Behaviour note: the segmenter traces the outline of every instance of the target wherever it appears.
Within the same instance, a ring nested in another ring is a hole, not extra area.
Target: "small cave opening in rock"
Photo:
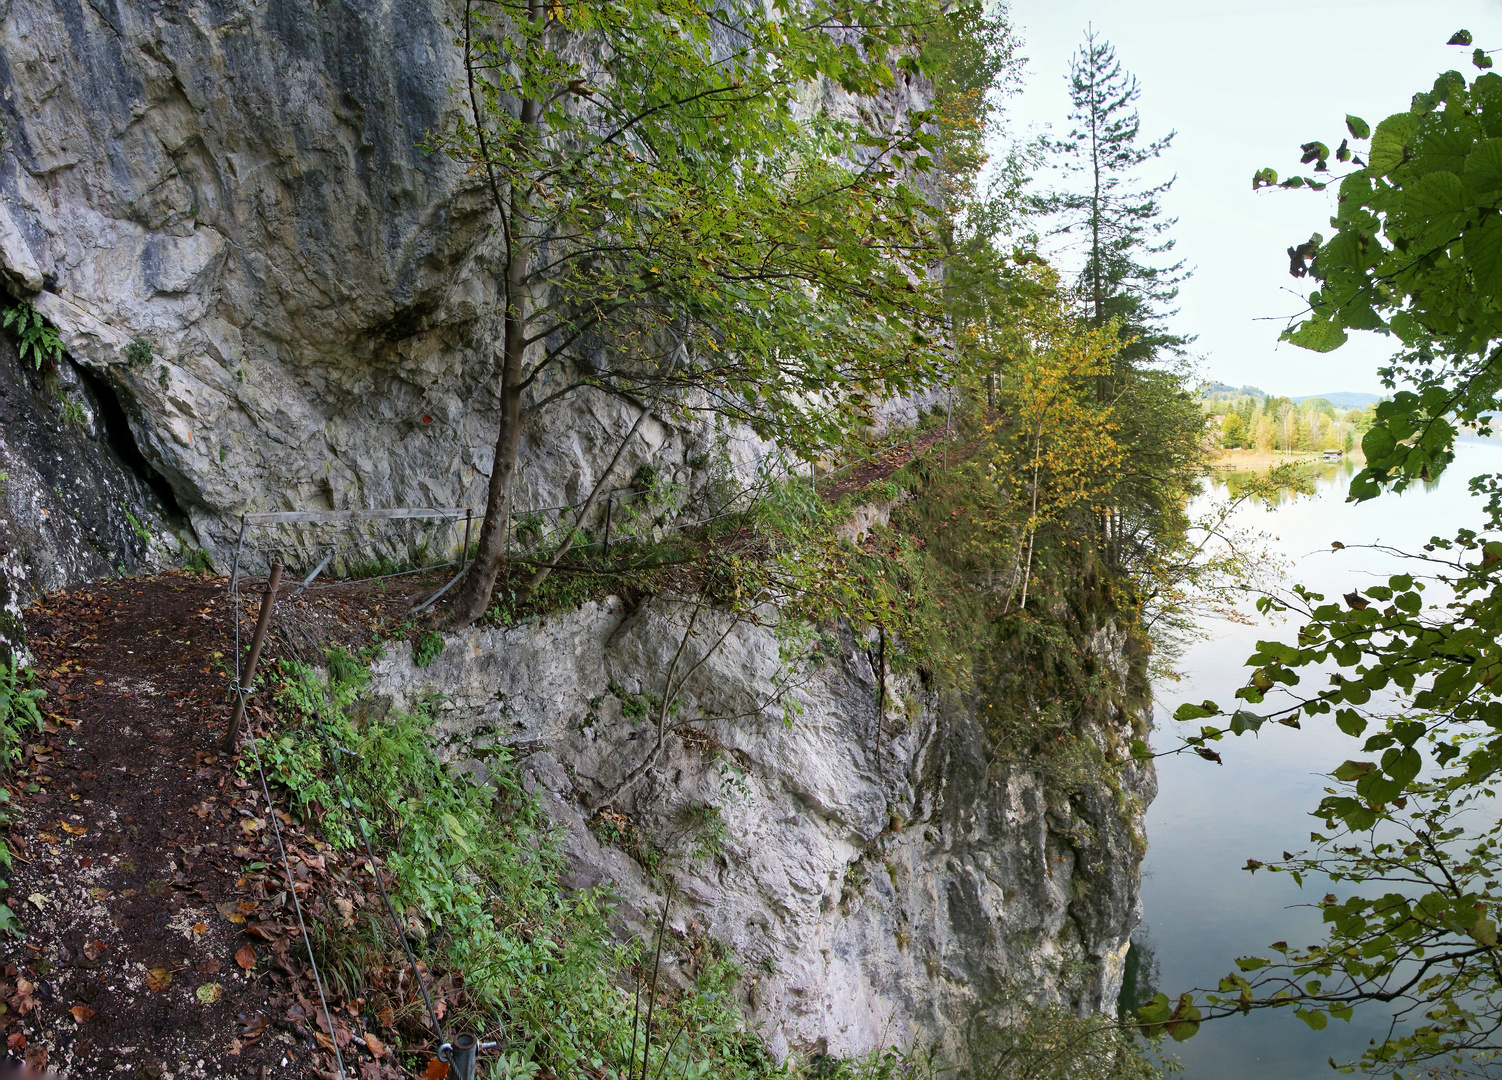
[[[186,520],[186,516],[167,480],[149,462],[140,449],[131,430],[123,405],[113,387],[82,365],[74,366],[97,406],[106,442],[123,465],[140,479],[156,494],[168,516],[177,524]]]

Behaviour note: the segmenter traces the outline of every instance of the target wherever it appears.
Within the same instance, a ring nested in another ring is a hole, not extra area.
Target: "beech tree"
[[[1159,998],[1138,1012],[1148,1029],[1188,1038],[1205,1019],[1270,1008],[1290,1008],[1316,1031],[1362,1007],[1379,1007],[1392,1017],[1390,1032],[1344,1070],[1433,1076],[1494,1075],[1502,1046],[1502,951],[1497,930],[1502,894],[1502,828],[1484,808],[1502,780],[1502,541],[1486,536],[1502,526],[1496,476],[1479,476],[1471,486],[1492,499],[1478,526],[1404,554],[1411,570],[1333,599],[1301,587],[1258,603],[1299,622],[1294,640],[1261,640],[1231,707],[1212,701],[1180,706],[1176,719],[1207,722],[1182,747],[1218,761],[1215,743],[1274,722],[1294,727],[1323,716],[1354,741],[1350,758],[1332,769],[1309,850],[1248,862],[1248,869],[1286,873],[1301,885],[1341,881],[1343,896],[1327,893],[1317,902],[1325,925],[1323,940],[1300,947],[1277,941],[1262,955],[1242,957],[1216,988]],[[1452,461],[1454,437],[1465,426],[1485,428],[1502,403],[1502,78],[1490,72],[1492,54],[1475,47],[1476,79],[1445,71],[1404,110],[1375,125],[1349,115],[1339,145],[1315,139],[1300,146],[1304,171],[1283,180],[1270,168],[1257,171],[1252,187],[1340,188],[1329,240],[1318,234],[1289,248],[1291,274],[1317,281],[1307,313],[1290,324],[1283,338],[1318,353],[1338,349],[1356,329],[1395,338],[1397,354],[1380,372],[1394,396],[1375,407],[1375,421],[1361,440],[1368,462],[1350,488],[1361,501],[1436,475]],[[1471,49],[1472,35],[1461,30],[1449,43]]]
[[[926,37],[944,18],[931,0],[694,3],[689,0],[466,0],[456,37],[464,55],[466,117],[433,144],[466,164],[482,183],[498,238],[503,330],[496,357],[501,416],[476,556],[448,611],[450,625],[464,625],[483,615],[507,558],[507,537],[521,441],[535,415],[567,395],[588,389],[613,396],[638,410],[682,419],[697,410],[743,424],[799,452],[831,444],[860,429],[875,399],[932,383],[943,369],[942,318],[930,285],[929,200],[915,183],[932,162],[931,115],[906,103],[930,64]],[[568,539],[520,587],[530,590],[569,548]],[[609,477],[608,469],[577,515],[582,524]]]

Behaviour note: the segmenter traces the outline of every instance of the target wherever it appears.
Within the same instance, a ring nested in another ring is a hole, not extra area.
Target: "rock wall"
[[[395,0],[332,4],[314,0],[3,0],[0,14],[0,278],[62,329],[71,355],[122,399],[141,453],[168,485],[203,546],[225,564],[244,510],[482,505],[499,415],[494,353],[499,330],[486,198],[461,166],[421,148],[429,135],[451,125],[462,68],[449,25],[463,13],[459,0]],[[549,407],[523,439],[521,509],[582,500],[635,418],[633,409],[586,392]],[[675,474],[726,455],[745,466],[768,450],[754,439],[653,418],[618,466],[623,481],[647,460]],[[320,542],[303,533],[268,538],[280,552],[314,552]],[[931,394],[920,401],[889,403],[888,418],[900,422],[940,400]]]
[[[0,659],[7,658],[23,641],[21,608],[41,595],[77,582],[154,569],[180,561],[193,548],[168,490],[135,450],[121,405],[109,391],[67,360],[43,367],[21,361],[11,340],[0,336]]]
[[[426,136],[450,124],[462,67],[448,25],[463,9],[451,0],[199,2],[195,0],[5,0],[0,12],[0,275],[63,331],[70,354],[125,401],[140,452],[167,482],[203,545],[224,563],[244,510],[483,505],[498,417],[494,355],[498,327],[485,198],[460,166],[421,149]],[[551,406],[523,441],[521,509],[574,502],[588,493],[635,414],[609,399],[585,393]],[[619,466],[623,481],[645,460],[675,472],[714,455],[716,433],[652,420]],[[306,534],[272,538],[280,552],[318,547]],[[732,440],[731,455],[747,461],[765,448]]]
[[[842,633],[826,640],[819,663],[785,670],[773,630],[702,614],[685,642],[689,605],[660,596],[632,612],[617,598],[509,630],[477,630],[448,638],[442,655],[422,669],[405,653],[379,662],[372,690],[400,709],[438,693],[438,725],[451,760],[483,773],[484,748],[503,743],[521,760],[525,778],[563,831],[574,886],[613,885],[629,928],[650,935],[671,883],[672,956],[686,979],[706,937],[728,946],[743,965],[746,1011],[772,1050],[852,1054],[886,1046],[936,1048],[950,1061],[964,1062],[977,1020],[1005,1021],[1022,1002],[1062,1001],[1085,1013],[1114,1009],[1130,935],[1139,918],[1140,813],[1155,789],[1151,767],[1128,766],[1122,791],[1098,782],[1070,798],[1051,792],[1038,772],[988,763],[984,737],[962,703],[928,689],[915,677],[890,678],[879,723],[875,646]],[[688,726],[670,737],[638,786],[600,815],[592,807],[646,760],[656,742],[654,710],[671,672]]]

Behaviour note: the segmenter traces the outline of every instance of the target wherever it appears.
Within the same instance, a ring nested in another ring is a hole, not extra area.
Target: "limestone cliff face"
[[[693,672],[682,688],[680,717],[703,719],[672,736],[639,785],[602,817],[589,808],[647,758],[657,738],[642,696],[660,692],[684,638],[689,606],[661,596],[630,612],[616,598],[525,626],[452,636],[437,661],[419,670],[405,654],[378,663],[374,690],[400,708],[439,692],[439,728],[451,759],[483,772],[486,747],[509,746],[564,837],[575,886],[610,883],[622,898],[627,925],[650,934],[671,882],[675,960],[686,970],[707,937],[729,946],[743,965],[747,1011],[772,1049],[850,1054],[887,1046],[938,1048],[949,1061],[965,1062],[975,1023],[1008,1019],[1019,1003],[1059,1001],[1089,1012],[1113,1009],[1130,934],[1139,920],[1140,812],[1155,790],[1151,768],[1128,767],[1123,790],[1093,783],[1071,798],[1052,793],[1036,771],[987,763],[984,737],[962,703],[926,689],[916,678],[891,678],[879,721],[874,648],[845,634],[829,637],[819,663],[782,669],[776,635],[765,627],[700,619],[675,668]],[[1107,653],[1114,644],[1108,632],[1094,646]]]
[[[9,0],[0,7],[0,105],[7,139],[0,157],[0,260],[13,287],[63,330],[71,353],[120,398],[142,455],[166,481],[205,546],[223,556],[241,510],[480,504],[494,440],[493,275],[487,273],[484,203],[458,167],[419,148],[427,133],[444,127],[460,71],[444,0],[394,0],[384,3]],[[556,504],[585,493],[630,417],[588,396],[552,409],[526,443],[524,506]],[[654,422],[629,456],[682,462],[685,438]],[[132,364],[125,347],[142,335],[152,343],[152,359]]]

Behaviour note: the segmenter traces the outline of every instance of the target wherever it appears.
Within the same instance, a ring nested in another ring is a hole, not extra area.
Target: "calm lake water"
[[[1241,954],[1265,955],[1271,941],[1305,944],[1321,940],[1319,914],[1305,906],[1327,892],[1327,882],[1314,881],[1301,890],[1286,876],[1243,871],[1247,858],[1277,859],[1283,850],[1306,850],[1326,772],[1357,753],[1361,744],[1337,731],[1331,718],[1320,717],[1297,730],[1267,724],[1259,736],[1228,737],[1219,745],[1223,766],[1184,754],[1158,761],[1160,793],[1148,812],[1149,851],[1143,868],[1144,921],[1137,939],[1151,949],[1159,967],[1157,986],[1172,997],[1186,988],[1213,986]],[[1438,483],[1357,505],[1344,502],[1353,467],[1325,468],[1316,495],[1269,510],[1243,506],[1237,524],[1272,534],[1274,546],[1290,563],[1286,584],[1301,582],[1331,598],[1400,572],[1393,557],[1366,550],[1331,551],[1330,543],[1381,543],[1416,551],[1434,535],[1451,536],[1460,527],[1480,527],[1480,501],[1468,494],[1467,479],[1478,472],[1502,472],[1502,445],[1477,443],[1458,446],[1456,460]],[[1208,1023],[1190,1041],[1173,1047],[1188,1080],[1299,1080],[1336,1076],[1327,1059],[1350,1060],[1387,1031],[1387,1017],[1374,1005],[1315,1033],[1289,1011],[1272,1011]],[[1186,649],[1177,666],[1185,678],[1157,686],[1155,745],[1164,750],[1177,742],[1172,712],[1181,703],[1209,698],[1227,706],[1248,675],[1242,664],[1260,638],[1292,639],[1294,624],[1265,620],[1252,627],[1219,620],[1206,625],[1209,636]]]

